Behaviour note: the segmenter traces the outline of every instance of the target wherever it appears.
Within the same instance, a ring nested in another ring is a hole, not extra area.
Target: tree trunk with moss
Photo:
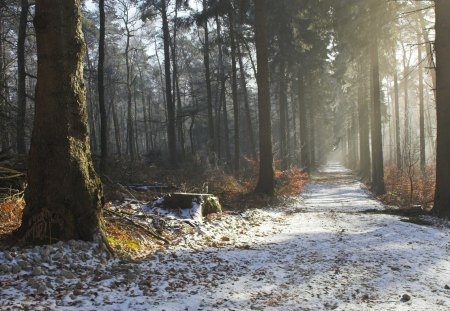
[[[80,0],[49,0],[36,2],[36,12],[34,22],[36,31],[38,63],[38,79],[36,91],[36,104],[35,119],[31,144],[28,178],[28,187],[26,193],[26,205],[21,226],[17,232],[19,237],[32,242],[49,242],[73,239],[92,240],[99,227],[99,218],[102,202],[102,185],[93,168],[89,146],[88,125],[83,74],[83,58],[85,51],[85,45],[81,28]]]

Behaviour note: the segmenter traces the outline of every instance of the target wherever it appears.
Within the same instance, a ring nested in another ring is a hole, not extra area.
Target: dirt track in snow
[[[50,295],[40,305],[49,305],[52,309],[115,310],[450,310],[450,304],[450,279],[450,229],[421,226],[401,221],[400,217],[388,215],[364,213],[368,209],[383,209],[382,205],[372,198],[351,173],[338,164],[330,163],[318,173],[302,195],[303,202],[295,206],[277,208],[265,213],[267,219],[262,225],[253,228],[251,241],[246,240],[245,247],[214,248],[194,251],[176,249],[165,253],[155,254],[151,259],[138,262],[109,262],[101,271],[105,274],[110,274],[111,278],[96,284],[95,293],[81,290],[77,295],[63,297],[59,300]],[[12,299],[7,305],[37,304],[35,299],[18,296],[17,291],[2,288],[0,292],[0,310],[5,297]]]

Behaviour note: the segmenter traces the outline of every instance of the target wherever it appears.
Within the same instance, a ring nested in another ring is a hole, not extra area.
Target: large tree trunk
[[[98,76],[98,89],[99,99],[100,121],[100,143],[101,155],[100,168],[103,173],[106,169],[107,151],[107,115],[105,101],[104,76],[104,68],[105,46],[105,17],[104,0],[99,0],[100,27],[99,34]]]
[[[172,98],[171,74],[170,61],[170,34],[168,22],[167,11],[167,0],[162,0],[161,10],[162,14],[163,42],[164,40],[164,59],[166,92],[167,112],[167,125],[168,143],[169,161],[169,165],[173,167],[177,165],[176,142],[176,128],[175,104]]]
[[[99,227],[99,218],[102,202],[102,187],[93,167],[89,146],[88,125],[83,74],[83,56],[85,52],[85,45],[81,28],[80,0],[48,0],[36,2],[36,12],[34,22],[36,31],[38,64],[38,81],[36,91],[36,102],[35,119],[31,144],[26,197],[27,204],[23,216],[22,224],[17,233],[26,240],[45,242],[74,239],[92,240]]]
[[[450,158],[450,63],[450,59],[448,56],[450,52],[450,1],[446,0],[435,0],[436,18],[436,40],[435,44],[436,56],[436,80],[437,84],[436,95],[437,135],[436,172],[436,189],[433,212],[437,215],[443,217],[450,217],[450,166],[448,162]]]
[[[256,22],[255,33],[258,71],[257,73],[258,93],[259,128],[260,157],[259,178],[255,191],[272,195],[274,192],[274,176],[272,146],[272,128],[271,119],[269,71],[268,60],[267,25],[266,8],[266,0],[255,0],[255,18]]]
[[[21,0],[21,10],[19,26],[18,41],[17,50],[18,72],[18,88],[17,92],[18,104],[18,108],[16,130],[17,152],[20,154],[26,154],[25,133],[26,102],[26,81],[25,58],[25,44],[27,25],[27,21],[29,5],[28,0]]]
[[[372,79],[372,102],[373,106],[372,113],[371,131],[372,153],[372,191],[377,195],[381,195],[385,193],[384,176],[383,151],[382,144],[381,108],[381,106],[379,72],[378,39],[376,35],[375,35],[370,44],[370,60]]]

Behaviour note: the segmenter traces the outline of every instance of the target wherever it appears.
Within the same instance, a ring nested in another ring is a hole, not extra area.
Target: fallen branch
[[[120,218],[124,219],[133,225],[139,228],[157,239],[165,243],[166,244],[170,244],[170,241],[159,235],[155,232],[149,228],[135,221],[131,218],[124,214],[110,209],[104,208],[104,212],[105,211],[111,214]]]

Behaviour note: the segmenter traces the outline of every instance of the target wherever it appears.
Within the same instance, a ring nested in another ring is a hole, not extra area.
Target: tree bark
[[[240,75],[241,86],[244,99],[245,110],[246,116],[245,114],[246,119],[248,135],[249,135],[250,147],[251,152],[253,159],[257,159],[256,147],[251,115],[248,94],[246,77],[245,74],[246,74],[244,66],[243,59],[241,51],[240,44],[237,44],[239,61]]]
[[[163,30],[164,52],[165,77],[166,91],[167,113],[167,127],[168,141],[169,163],[170,166],[175,167],[177,164],[176,139],[176,128],[175,105],[172,99],[171,73],[170,62],[170,34],[168,22],[167,11],[167,0],[161,0],[162,26]]]
[[[3,27],[3,9],[4,8],[0,7],[0,112],[6,114],[6,108],[5,75],[3,45],[4,44]],[[0,145],[1,151],[8,149],[7,142],[7,138],[6,140],[7,134],[6,125],[3,120],[0,124]]]
[[[208,122],[208,148],[209,152],[215,152],[216,150],[215,138],[214,129],[213,108],[212,97],[211,84],[210,61],[210,54],[209,39],[208,18],[205,17],[203,24],[204,32],[204,52],[203,50],[205,73],[205,78],[207,94],[207,100]],[[203,10],[206,14],[207,8],[207,1],[203,0]]]
[[[25,131],[26,105],[27,104],[26,97],[26,80],[25,49],[25,45],[27,25],[28,12],[29,6],[28,0],[21,0],[21,9],[19,27],[17,51],[18,73],[18,88],[17,92],[18,104],[18,108],[16,130],[17,152],[20,154],[26,154]]]
[[[396,154],[396,165],[398,169],[402,168],[401,142],[400,135],[400,121],[399,96],[398,75],[397,70],[395,65],[394,68],[394,96],[395,104],[394,102],[395,110],[395,132]],[[395,49],[394,51],[394,60],[395,64],[397,64],[395,54]]]
[[[36,91],[36,106],[28,172],[28,185],[26,193],[26,205],[21,226],[17,232],[20,237],[30,241],[49,242],[73,239],[92,240],[99,227],[99,217],[103,200],[101,183],[94,170],[89,147],[88,125],[83,74],[83,56],[86,50],[81,27],[80,0],[49,0],[36,2],[34,25],[36,30],[38,65],[38,81]]]
[[[310,156],[308,139],[309,135],[308,135],[307,112],[307,107],[305,101],[305,90],[304,79],[303,75],[299,69],[298,80],[298,100],[300,129],[300,160],[301,168],[306,171],[310,171]]]
[[[360,164],[359,168],[360,176],[365,180],[369,180],[371,175],[370,167],[371,167],[370,157],[369,134],[369,115],[367,103],[367,97],[365,93],[365,85],[363,77],[363,71],[361,67],[360,72],[360,82],[358,88],[358,112],[359,132]]]
[[[220,83],[220,104],[222,107],[223,121],[224,125],[223,130],[224,136],[225,154],[227,166],[231,160],[231,156],[229,140],[228,119],[227,107],[226,94],[226,82],[224,61],[223,52],[223,48],[221,30],[221,25],[220,20],[218,16],[216,16],[217,33],[218,43],[219,61],[220,77],[219,75]],[[220,108],[219,111],[220,114]]]
[[[280,60],[279,85],[279,114],[280,120],[279,124],[280,146],[280,153],[281,169],[284,170],[288,167],[287,159],[287,129],[286,125],[287,107],[288,103],[287,102],[287,86],[286,75],[285,60],[283,55]]]
[[[419,78],[418,76],[419,82],[419,117],[420,139],[420,166],[422,174],[425,173],[426,158],[425,149],[425,133],[424,102],[424,93],[423,76],[422,53],[422,48],[420,44],[420,34],[417,34],[418,48],[418,64]]]
[[[425,23],[424,16],[424,14],[422,10],[418,10],[419,24],[422,31],[423,38],[426,45],[426,49],[428,68],[430,71],[431,78],[432,80],[432,88],[435,99],[436,97],[436,66],[435,61],[433,55],[433,49],[432,42],[429,37]],[[419,2],[416,2],[416,6],[419,6]]]
[[[259,128],[260,160],[258,182],[255,191],[271,195],[274,195],[274,176],[272,146],[272,125],[271,120],[270,91],[268,56],[267,29],[266,0],[255,0],[255,33],[258,73],[257,71],[258,94]]]
[[[234,13],[231,7],[229,14],[229,25],[230,35],[231,49],[232,71],[231,75],[232,99],[233,103],[234,125],[234,173],[236,176],[239,174],[240,168],[240,117],[239,104],[237,96],[237,78],[236,47],[234,17]]]
[[[373,91],[372,94],[373,98],[372,107],[372,133],[371,137],[372,147],[372,191],[377,195],[381,195],[385,193],[384,176],[383,151],[382,146],[382,137],[381,114],[380,82],[379,77],[378,40],[377,36],[375,34],[370,45],[370,60],[372,80],[372,87]]]
[[[105,15],[104,0],[99,0],[99,6],[100,24],[99,35],[98,76],[98,89],[99,99],[100,121],[100,144],[101,154],[100,169],[103,173],[106,169],[107,151],[107,116],[105,100],[104,75],[105,42]]]
[[[448,57],[450,50],[450,40],[449,36],[450,30],[450,1],[446,0],[435,0],[436,20],[436,40],[435,44],[436,56],[436,104],[437,126],[437,141],[436,164],[436,188],[433,213],[441,217],[450,217],[450,166],[448,162],[450,158],[450,71],[450,58]]]

